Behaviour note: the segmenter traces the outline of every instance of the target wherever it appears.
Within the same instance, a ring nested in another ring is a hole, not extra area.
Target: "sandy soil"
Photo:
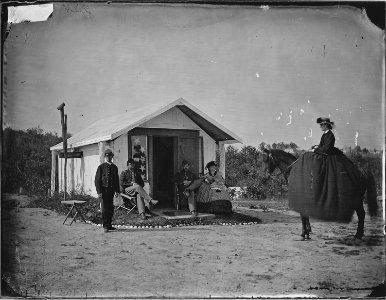
[[[2,279],[24,296],[65,297],[115,297],[119,296],[134,297],[138,296],[173,297],[208,297],[220,296],[233,297],[248,296],[311,295],[325,297],[363,297],[384,280],[384,249],[383,222],[382,217],[371,220],[367,215],[364,240],[355,242],[353,238],[356,228],[356,218],[349,224],[327,223],[311,220],[313,232],[311,241],[300,242],[300,220],[296,213],[288,211],[258,209],[252,210],[234,205],[236,212],[259,215],[262,224],[228,226],[214,225],[145,229],[119,229],[114,232],[104,233],[101,227],[77,222],[71,226],[62,224],[64,217],[52,211],[36,208],[26,208],[29,198],[25,196],[8,196],[1,201],[9,201],[2,207]]]

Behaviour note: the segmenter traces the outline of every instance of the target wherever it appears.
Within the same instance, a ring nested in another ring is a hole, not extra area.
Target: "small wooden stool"
[[[71,226],[74,221],[76,222],[75,218],[79,215],[85,224],[86,222],[83,216],[80,211],[80,206],[84,204],[87,201],[75,200],[68,200],[64,201],[61,201],[62,204],[67,205],[65,206],[71,205],[71,207],[63,223],[64,225],[70,214],[73,218],[70,224]],[[72,211],[75,210],[76,212],[74,216],[72,216]]]

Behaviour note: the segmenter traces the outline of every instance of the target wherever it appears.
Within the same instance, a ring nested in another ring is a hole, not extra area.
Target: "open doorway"
[[[174,156],[173,137],[157,136],[153,136],[153,198],[159,200],[159,205],[156,207],[173,207],[174,199]]]

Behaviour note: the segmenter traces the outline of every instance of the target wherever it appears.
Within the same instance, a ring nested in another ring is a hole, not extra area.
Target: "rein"
[[[297,159],[289,165],[286,169],[280,172],[277,176],[278,176],[287,172],[299,159]]]
[[[280,174],[285,174],[300,158],[300,157],[293,162],[284,170],[280,172],[277,176],[282,175]],[[270,154],[271,158],[277,160],[279,159],[273,157],[272,154]],[[320,153],[319,154],[326,156],[328,156],[328,154]]]

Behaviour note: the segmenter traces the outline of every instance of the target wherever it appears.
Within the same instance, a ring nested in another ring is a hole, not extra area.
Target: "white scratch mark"
[[[336,111],[339,111],[338,107],[337,109],[336,107]]]
[[[307,137],[304,137],[304,140],[307,140]]]
[[[351,123],[348,122],[345,124],[349,125]]]
[[[310,128],[310,132],[308,137],[312,137],[312,128]]]
[[[10,6],[8,9],[8,22],[14,24],[23,22],[27,21],[32,22],[47,21],[48,17],[52,14],[53,10],[53,4],[44,4],[40,5],[36,5],[18,6],[14,7]]]
[[[261,134],[261,136],[265,135],[262,133],[264,132],[259,133]]]
[[[260,76],[257,72],[256,74],[256,78],[259,78]]]
[[[300,115],[304,114],[305,111],[302,109],[300,109]]]
[[[310,100],[307,101],[309,105],[310,101]]]
[[[358,146],[358,138],[359,134],[360,133],[356,132],[355,137],[355,145]]]
[[[289,115],[289,122],[285,125],[287,126],[291,124],[292,122],[292,117],[293,116]]]
[[[276,119],[276,120],[280,120],[281,118],[279,115]]]

